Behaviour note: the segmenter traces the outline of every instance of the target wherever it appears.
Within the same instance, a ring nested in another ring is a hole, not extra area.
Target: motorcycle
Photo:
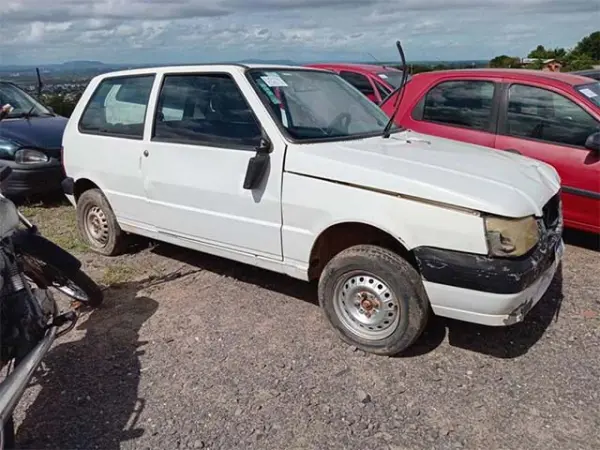
[[[44,288],[34,287],[28,281],[14,244],[13,237],[20,224],[19,215],[14,203],[0,195],[0,367],[4,369],[11,361],[15,367],[0,384],[0,418],[2,425],[0,432],[0,449],[12,449],[14,445],[14,426],[12,414],[37,368],[55,340],[73,328],[77,320],[77,313],[71,310],[59,315],[57,305],[50,291]],[[10,169],[4,168],[0,173],[0,183],[5,180],[10,173]]]
[[[50,288],[56,288],[78,302],[97,306],[104,300],[101,290],[81,269],[81,262],[72,255],[42,236],[34,225],[21,214],[14,203],[0,193],[0,370],[8,366],[8,374],[0,384],[0,450],[15,448],[13,412],[38,367],[56,339],[73,329],[79,316],[74,308],[61,314]],[[8,166],[0,169],[0,186],[12,172]],[[0,121],[11,112],[11,106],[0,106]]]
[[[74,300],[73,306],[86,305],[92,307],[98,307],[103,302],[103,293],[97,284],[81,270],[81,262],[75,257],[40,234],[38,228],[34,225],[17,209],[16,211],[22,228],[15,231],[12,237],[17,257],[22,263],[24,272],[30,280],[34,282],[39,288],[45,289],[52,286]],[[13,111],[11,105],[4,105],[0,110],[0,121]],[[5,173],[5,180],[10,174],[10,167],[4,167]],[[0,199],[4,197],[0,192]]]

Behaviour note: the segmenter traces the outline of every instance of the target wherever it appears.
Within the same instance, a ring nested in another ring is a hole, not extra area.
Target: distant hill
[[[88,60],[77,60],[54,64],[26,65],[0,65],[0,73],[31,72],[35,73],[35,68],[38,67],[42,73],[79,73],[104,72],[126,68],[136,68],[154,66],[166,66],[171,64],[169,63],[127,64],[123,63],[105,63],[100,61]],[[354,61],[348,60],[342,61],[338,60],[308,61],[296,61],[285,59],[276,59],[272,60],[264,59],[246,59],[228,62],[235,62],[253,64],[269,64],[292,65],[302,64],[310,62],[353,62],[370,64],[391,65],[400,65],[399,61]],[[468,67],[469,66],[481,66],[487,64],[488,60],[462,60],[460,61],[409,61],[408,64],[428,66],[435,66],[439,65]]]

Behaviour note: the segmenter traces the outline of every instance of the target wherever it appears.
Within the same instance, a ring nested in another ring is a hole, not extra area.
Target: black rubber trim
[[[63,192],[67,195],[74,195],[74,182],[73,178],[69,177],[66,178],[61,181],[61,186],[63,190]]]
[[[596,192],[577,188],[565,186],[563,186],[562,191],[569,194],[580,196],[597,200],[600,200],[600,192]]]
[[[484,292],[500,294],[513,294],[521,292],[534,283],[553,263],[555,259],[555,252],[562,239],[559,234],[555,233],[550,235],[525,256],[518,258],[496,258],[482,255],[459,252],[429,247],[417,247],[414,252],[421,274],[426,281],[456,287]]]

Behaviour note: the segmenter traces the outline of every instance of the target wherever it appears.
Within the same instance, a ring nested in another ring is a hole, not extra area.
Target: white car
[[[99,75],[89,83],[70,119],[63,137],[66,194],[76,208],[80,233],[92,249],[104,255],[115,255],[124,249],[129,232],[235,260],[305,280],[319,280],[318,297],[325,315],[345,342],[372,353],[390,355],[403,351],[419,337],[432,310],[437,315],[498,327],[519,322],[547,291],[562,256],[562,218],[558,175],[550,165],[517,155],[420,134],[394,127],[388,137],[382,136],[388,118],[382,111],[338,75],[317,69],[262,65],[209,65],[138,69]]]

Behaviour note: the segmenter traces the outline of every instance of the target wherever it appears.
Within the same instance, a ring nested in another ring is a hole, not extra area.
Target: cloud
[[[4,0],[0,13],[0,28],[4,37],[0,42],[0,64],[61,61],[76,59],[98,59],[117,62],[185,62],[252,58],[321,59],[347,58],[365,60],[370,52],[381,59],[396,59],[394,41],[401,38],[409,60],[489,58],[499,53],[523,56],[536,45],[572,46],[583,36],[599,28],[600,6],[597,0],[489,0],[129,0]]]

